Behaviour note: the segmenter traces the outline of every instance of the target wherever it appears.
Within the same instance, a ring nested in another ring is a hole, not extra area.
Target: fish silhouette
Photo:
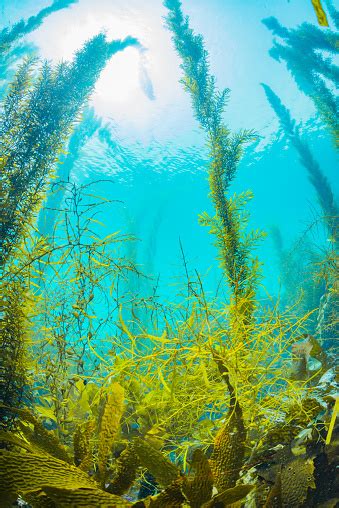
[[[139,50],[140,57],[139,64],[139,80],[140,86],[144,93],[148,98],[148,99],[153,101],[156,98],[154,92],[153,84],[149,75],[148,68],[148,59],[146,53],[147,49],[142,46]]]

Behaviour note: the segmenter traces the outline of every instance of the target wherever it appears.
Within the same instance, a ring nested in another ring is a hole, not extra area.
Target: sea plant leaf
[[[40,491],[43,485],[72,489],[81,488],[89,488],[94,489],[97,487],[95,482],[85,473],[74,466],[48,455],[39,455],[35,453],[19,453],[6,450],[0,450],[0,499],[2,494],[13,493],[17,495],[21,495],[25,500],[25,493],[32,493]]]
[[[92,436],[95,429],[95,423],[94,419],[87,421],[83,424],[76,427],[73,438],[74,462],[78,467],[84,471],[87,471],[91,468],[93,460],[93,445]]]
[[[9,443],[24,449],[32,453],[36,451],[32,445],[15,434],[13,433],[0,430],[0,442]]]
[[[191,469],[194,473],[193,479],[186,478],[183,484],[183,491],[190,503],[191,508],[200,508],[202,504],[211,499],[213,488],[213,478],[208,459],[201,450],[198,449],[194,451],[191,465]]]
[[[307,496],[308,488],[315,489],[314,471],[315,467],[314,466],[313,459],[298,458],[285,465],[282,469],[281,474],[281,488],[282,506],[286,508],[297,508],[303,504]]]
[[[68,454],[66,448],[61,444],[59,440],[53,432],[46,429],[38,418],[27,409],[14,409],[13,411],[19,415],[21,420],[20,425],[20,430],[35,449],[48,454],[60,460],[70,463],[72,463],[72,460]],[[33,426],[33,430],[29,425],[25,425],[23,421]]]
[[[164,487],[171,485],[178,477],[180,473],[177,467],[160,452],[157,450],[146,441],[138,438],[134,443],[134,448],[142,466],[146,468],[156,479],[158,483]]]
[[[131,507],[132,504],[120,497],[110,494],[99,489],[82,488],[70,489],[62,488],[54,486],[43,486],[43,491],[45,491],[49,498],[53,500],[58,508],[110,508]]]
[[[185,502],[185,498],[182,492],[182,478],[178,478],[162,492],[155,496],[151,496],[133,504],[133,508],[181,508]]]
[[[202,505],[203,508],[219,508],[228,506],[239,501],[243,501],[248,494],[254,489],[254,485],[238,485],[235,487],[226,490],[215,496],[208,502]]]
[[[107,462],[111,455],[113,445],[120,426],[120,422],[124,409],[124,389],[118,383],[114,383],[109,387],[109,391],[105,393],[101,408],[99,415],[98,432],[98,438],[99,442],[98,447],[98,461],[99,477],[102,483],[105,483],[107,472]]]
[[[128,491],[131,486],[136,478],[137,470],[139,466],[139,459],[134,449],[134,445],[129,445],[123,451],[120,455],[116,462],[116,473],[114,478],[110,485],[107,487],[107,491],[113,494],[120,495]]]

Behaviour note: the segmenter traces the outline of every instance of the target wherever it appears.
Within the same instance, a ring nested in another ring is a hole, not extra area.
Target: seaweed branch
[[[111,56],[129,46],[138,44],[137,40],[132,38],[108,42],[102,33],[85,43],[84,48],[77,53],[72,64],[62,63],[54,70],[46,63],[42,66],[37,79],[33,80],[33,71],[34,61],[26,60],[20,68],[4,102],[0,123],[0,163],[4,178],[1,183],[2,207],[4,219],[1,225],[1,264],[5,262],[22,237],[26,228],[30,226],[38,209],[58,157],[84,104],[88,98],[102,70]]]
[[[251,250],[261,234],[257,233],[247,236],[242,231],[246,224],[247,217],[243,213],[243,205],[250,194],[243,195],[239,198],[230,198],[229,193],[230,186],[233,180],[246,143],[250,142],[255,136],[251,131],[242,131],[233,135],[223,121],[222,115],[229,96],[229,90],[218,91],[215,84],[215,78],[210,74],[208,55],[201,35],[195,35],[189,24],[189,19],[183,15],[180,0],[167,0],[163,3],[169,10],[166,20],[167,25],[171,32],[175,47],[182,61],[181,67],[184,73],[182,83],[185,89],[190,95],[195,116],[207,135],[211,161],[209,171],[210,194],[215,210],[215,216],[211,217],[206,213],[202,214],[200,218],[201,223],[210,227],[211,232],[216,238],[220,262],[228,281],[234,303],[238,311],[238,316],[243,315],[242,321],[245,326],[250,323],[254,305],[254,299],[257,277],[258,261],[251,256]],[[246,299],[247,305],[241,305]]]
[[[41,25],[46,17],[62,9],[68,8],[71,5],[78,2],[78,0],[54,0],[52,4],[49,6],[40,10],[36,15],[32,16],[26,21],[22,20],[15,24],[12,28],[6,27],[0,31],[0,54],[8,50],[14,42],[35,30]]]
[[[300,128],[291,117],[289,110],[283,105],[280,99],[268,85],[262,84],[268,101],[278,117],[281,126],[287,138],[298,152],[301,164],[304,166],[308,174],[309,179],[315,190],[318,198],[319,203],[322,209],[324,221],[330,236],[335,243],[337,237],[339,214],[339,208],[334,196],[329,182],[322,170],[319,164],[315,159],[307,142],[300,136]]]
[[[296,29],[288,29],[282,26],[276,18],[271,17],[263,20],[264,24],[278,37],[283,40],[283,44],[276,39],[270,52],[272,57],[279,61],[285,61],[287,66],[300,90],[311,98],[321,118],[332,134],[337,147],[339,143],[338,107],[338,100],[333,91],[331,85],[337,86],[339,79],[339,69],[333,62],[332,56],[338,54],[337,33],[328,29],[324,30],[308,23],[304,23]],[[324,56],[323,51],[329,52],[331,57]]]

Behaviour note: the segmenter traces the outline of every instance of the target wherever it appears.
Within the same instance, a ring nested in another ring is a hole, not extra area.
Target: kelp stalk
[[[88,98],[101,72],[112,55],[130,46],[138,45],[137,39],[129,37],[124,40],[108,42],[103,34],[99,34],[85,44],[84,48],[77,53],[72,64],[63,63],[53,70],[46,62],[37,78],[32,84],[33,62],[29,60],[21,66],[5,100],[0,121],[0,164],[4,176],[1,186],[3,219],[0,233],[1,264],[7,260],[13,248],[17,245],[38,209],[50,176],[58,157],[85,102]]]
[[[275,40],[273,47],[270,51],[270,55],[278,61],[285,61],[287,66],[300,90],[311,98],[321,118],[332,134],[335,144],[339,146],[338,100],[332,90],[331,85],[337,86],[339,79],[339,69],[333,62],[332,56],[338,53],[337,33],[328,29],[324,30],[308,23],[304,23],[296,29],[288,29],[281,25],[276,18],[271,17],[263,20],[264,24],[272,31],[274,35],[282,39],[283,43]],[[330,57],[323,53],[329,53]]]
[[[189,24],[189,19],[184,17],[181,8],[181,2],[177,0],[167,0],[163,3],[169,10],[166,21],[171,32],[175,47],[182,61],[181,67],[185,73],[182,82],[186,91],[190,94],[195,115],[207,135],[211,161],[209,171],[210,194],[215,210],[215,217],[209,217],[205,212],[201,217],[201,223],[210,226],[211,233],[215,235],[221,264],[231,289],[232,301],[236,308],[237,318],[242,327],[248,325],[251,321],[254,305],[254,300],[258,262],[251,257],[251,249],[260,235],[255,233],[246,237],[241,231],[247,221],[244,217],[242,208],[249,194],[233,198],[229,197],[229,190],[243,152],[244,145],[253,138],[253,133],[249,131],[242,131],[236,134],[232,134],[221,118],[229,95],[229,90],[218,91],[215,85],[215,78],[209,72],[208,54],[204,47],[202,35],[195,35]]]
[[[315,159],[307,142],[301,137],[299,128],[291,117],[289,110],[283,105],[280,99],[268,85],[262,84],[267,98],[271,106],[275,112],[279,120],[281,126],[285,134],[299,154],[300,161],[307,171],[309,179],[315,190],[323,213],[325,223],[327,227],[330,237],[335,241],[337,236],[339,213],[339,208],[336,202],[329,182],[318,163]]]
[[[26,22],[22,20],[17,23],[11,28],[5,27],[0,33],[0,54],[8,49],[15,42],[21,38],[35,30],[43,23],[44,19],[53,13],[69,7],[69,6],[78,2],[78,0],[56,0],[49,6],[42,9],[35,15],[30,17]]]

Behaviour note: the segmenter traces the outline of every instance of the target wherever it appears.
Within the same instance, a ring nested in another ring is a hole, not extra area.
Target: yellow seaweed
[[[117,496],[110,494],[98,489],[82,488],[84,487],[68,489],[60,487],[50,486],[44,486],[43,490],[56,504],[60,508],[109,508],[132,507],[131,503]]]
[[[195,450],[193,454],[190,470],[195,471],[192,479],[189,477],[184,481],[182,490],[189,501],[191,508],[199,508],[212,497],[213,485],[213,478],[210,466],[208,460],[201,450]]]
[[[338,415],[339,407],[339,399],[337,396],[333,410],[332,415],[329,426],[326,438],[325,444],[328,445],[330,444],[334,428],[336,420]]]
[[[159,484],[165,487],[167,487],[173,483],[178,477],[180,472],[176,466],[159,451],[142,439],[136,439],[133,446],[136,453],[142,466],[149,470],[149,471],[156,479]]]
[[[311,0],[312,2],[313,7],[316,14],[319,25],[324,26],[329,26],[326,14],[323,8],[320,0]]]
[[[102,484],[104,484],[106,479],[108,461],[111,455],[113,445],[120,427],[120,422],[124,409],[124,389],[117,383],[112,383],[104,394],[103,396],[102,405],[99,417],[98,428],[98,464],[99,474]]]

